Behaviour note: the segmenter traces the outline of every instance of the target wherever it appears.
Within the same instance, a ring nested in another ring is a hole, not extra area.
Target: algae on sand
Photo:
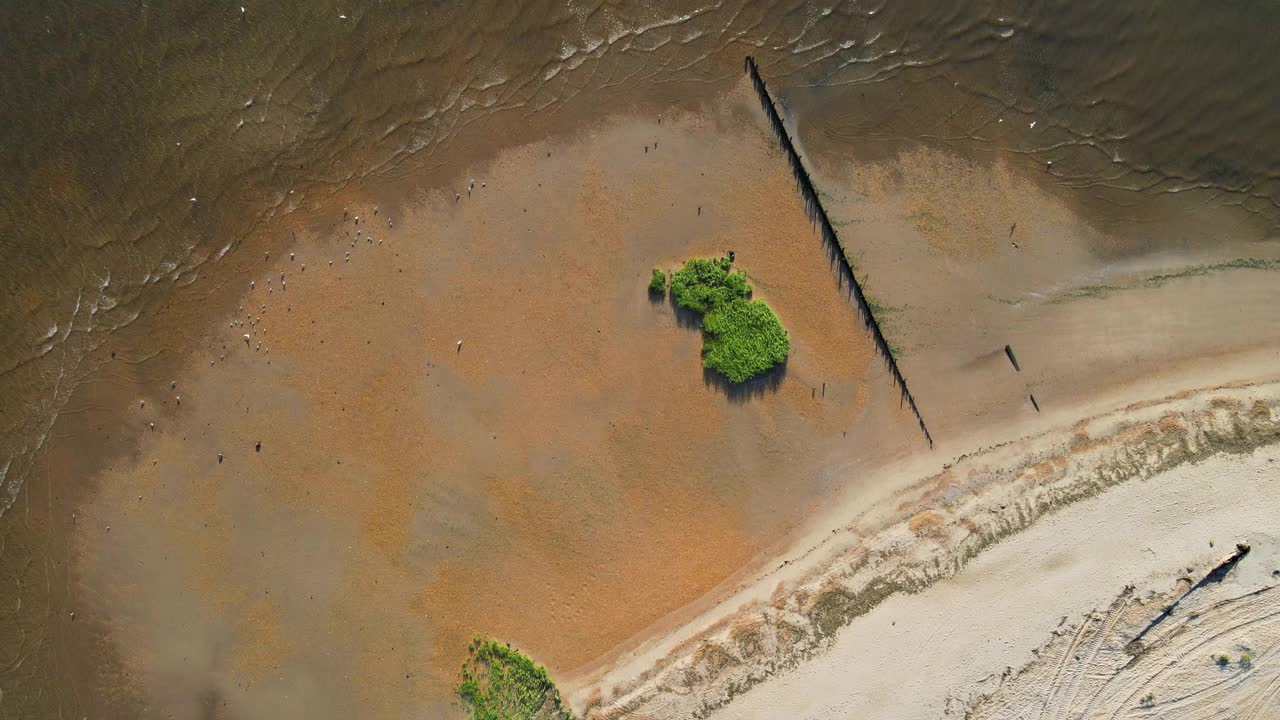
[[[457,693],[468,706],[472,720],[574,720],[571,711],[563,705],[559,691],[551,680],[545,668],[518,651],[491,639],[477,636],[469,647],[469,657],[462,667]]]

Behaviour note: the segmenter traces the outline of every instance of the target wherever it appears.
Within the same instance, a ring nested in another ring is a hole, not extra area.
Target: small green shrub
[[[1239,661],[1240,667],[1247,670],[1251,668],[1253,663],[1253,657],[1250,653],[1245,653],[1240,656]]]
[[[701,258],[687,261],[681,268],[673,273],[671,280],[671,292],[678,306],[701,313],[708,313],[717,306],[735,298],[746,298],[751,291],[743,271],[730,272],[731,264],[728,258],[711,259]]]
[[[704,366],[717,371],[733,382],[742,382],[756,376],[785,361],[789,353],[789,337],[778,318],[764,301],[737,298],[716,308],[703,317],[703,326],[707,336],[704,341],[703,358]]]
[[[1141,698],[1140,702],[1140,706],[1145,708],[1149,708],[1154,706],[1155,702],[1155,698],[1153,693],[1149,693]]]
[[[518,651],[487,638],[476,637],[469,647],[470,655],[462,667],[461,680],[456,689],[457,693],[470,708],[472,720],[529,720],[550,701],[552,714],[548,717],[558,720],[573,720],[570,711],[561,705],[559,692],[551,681],[545,669]]]
[[[1230,657],[1224,654],[1216,656],[1215,660],[1216,664],[1220,667],[1226,667],[1230,662]]]
[[[703,361],[704,367],[717,371],[734,383],[744,382],[785,361],[789,353],[789,336],[776,315],[763,301],[747,299],[751,293],[746,274],[741,271],[733,271],[729,258],[700,258],[689,260],[671,276],[671,294],[679,307],[703,314],[702,323],[704,334]]]
[[[654,267],[651,274],[651,279],[648,286],[650,292],[656,294],[660,294],[664,292],[666,288],[666,275],[661,269]]]

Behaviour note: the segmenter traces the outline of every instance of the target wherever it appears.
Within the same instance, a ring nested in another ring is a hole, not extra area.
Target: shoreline
[[[1131,588],[1136,598],[1167,590],[1172,577],[1207,574],[1238,541],[1248,541],[1260,551],[1229,576],[1229,586],[1248,580],[1241,593],[1274,586],[1275,537],[1268,521],[1275,513],[1275,444],[1249,454],[1218,456],[1197,464],[1185,464],[1138,482],[1130,482],[1056,513],[981,556],[956,575],[920,593],[897,595],[848,627],[824,655],[802,665],[800,670],[749,691],[743,701],[711,716],[719,718],[757,718],[781,707],[802,718],[821,706],[855,712],[870,709],[906,719],[962,716],[966,700],[988,692],[1021,664],[1034,661],[1039,648],[1067,621],[1095,611],[1102,613],[1122,589]],[[1044,687],[1036,687],[1028,699],[1037,712],[1045,698]],[[1231,476],[1231,488],[1222,488],[1221,475]]]
[[[833,528],[822,544],[793,556],[808,570],[756,581],[757,591],[724,603],[720,612],[707,614],[678,640],[668,638],[602,678],[574,681],[566,694],[588,718],[704,717],[718,708],[737,718],[733,696],[785,682],[790,670],[823,660],[848,623],[858,624],[891,598],[914,597],[954,576],[996,546],[1018,546],[1019,533],[1038,526],[1037,519],[1069,514],[1076,503],[1096,496],[1101,503],[1108,496],[1106,488],[1205,462],[1223,453],[1244,453],[1280,442],[1280,387],[1251,385],[1233,388],[1210,388],[1193,394],[1179,393],[1163,401],[1133,404],[1118,412],[965,456],[942,472],[899,491],[896,522]],[[1262,436],[1237,444],[1229,439],[1241,416],[1214,417],[1223,407],[1239,407],[1238,397],[1269,397],[1269,416],[1262,420],[1256,405],[1242,417],[1254,417]],[[1002,476],[1038,489],[1035,494],[1061,494],[1062,500],[1017,500],[1025,495],[1003,486]],[[1163,458],[1155,466],[1115,464],[1119,458],[1151,455]],[[1013,510],[994,510],[988,495],[997,496]],[[1034,449],[1029,459],[1006,470],[1009,460]],[[1225,428],[1228,434],[1211,441],[1214,428]],[[980,514],[972,517],[954,506],[971,507]],[[615,682],[613,697],[605,688]],[[1080,453],[1097,457],[1081,461]]]
[[[1280,381],[1280,376],[1263,372],[1275,351],[1269,349],[1190,361],[1168,369],[1166,373],[1139,381],[1100,387],[1069,405],[999,425],[974,427],[965,435],[944,437],[937,450],[904,458],[890,456],[872,464],[859,463],[842,467],[838,472],[859,478],[844,485],[814,517],[694,603],[676,610],[589,665],[559,678],[561,689],[580,711],[597,695],[607,695],[605,688],[641,684],[640,678],[656,672],[655,668],[689,649],[690,644],[756,605],[775,601],[783,588],[797,586],[847,546],[847,535],[859,538],[905,517],[908,509],[927,509],[937,484],[933,479],[964,463],[1011,452],[1012,448],[1056,438],[1069,439],[1083,424],[1140,411],[1215,390],[1264,385]],[[1208,374],[1214,374],[1224,384],[1207,387],[1196,386]]]

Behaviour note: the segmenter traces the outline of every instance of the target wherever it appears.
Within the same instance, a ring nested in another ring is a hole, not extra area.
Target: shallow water
[[[1207,190],[1213,203],[1241,205],[1265,230],[1275,225],[1280,148],[1272,34],[1280,8],[1265,2],[1236,3],[964,2],[504,3],[426,3],[398,0],[363,9],[334,2],[252,4],[20,2],[0,9],[0,121],[6,129],[0,186],[0,284],[7,292],[0,314],[0,511],[9,506],[70,390],[107,360],[91,353],[112,331],[143,316],[176,284],[189,283],[271,217],[358,180],[394,178],[410,167],[438,168],[441,183],[453,178],[464,159],[486,157],[500,146],[572,129],[608,108],[639,102],[678,105],[703,101],[739,78],[742,55],[753,54],[786,107],[803,120],[802,132],[830,153],[869,153],[893,139],[924,138],[961,148],[1007,147],[1038,156],[1057,182],[1081,189],[1110,207],[1137,205],[1145,194]]]

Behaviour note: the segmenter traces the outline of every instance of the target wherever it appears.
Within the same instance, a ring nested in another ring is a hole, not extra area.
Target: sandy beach
[[[1272,449],[1175,469],[1088,500],[1045,519],[1014,540],[995,547],[954,576],[917,595],[894,597],[851,625],[820,658],[750,692],[714,716],[732,718],[881,714],[899,718],[978,717],[1021,717],[1042,711],[1086,717],[1141,717],[1173,712],[1211,713],[1225,697],[1196,699],[1148,711],[1138,702],[1149,690],[1164,703],[1191,695],[1195,686],[1219,683],[1223,678],[1211,656],[1230,652],[1233,666],[1243,652],[1265,657],[1278,647],[1274,624],[1277,557],[1273,526],[1276,452]],[[1080,682],[1102,685],[1098,664],[1114,672],[1132,659],[1123,648],[1175,595],[1177,578],[1201,578],[1240,540],[1256,547],[1225,584],[1183,606],[1175,619],[1197,618],[1205,628],[1198,639],[1180,639],[1173,653],[1151,652],[1140,658],[1145,667],[1125,668],[1137,681],[1124,691],[1096,692]],[[1234,706],[1246,717],[1265,717],[1274,707],[1272,665],[1259,661],[1259,674],[1248,677]],[[1248,613],[1270,622],[1229,633],[1243,622],[1214,607],[1216,601],[1263,591]],[[1108,627],[1111,658],[1078,657],[1097,648],[1102,640],[1084,634],[1084,625],[1096,615]],[[1177,665],[1175,672],[1205,675],[1161,684],[1149,675],[1156,669]],[[1010,670],[1029,665],[1019,691],[1008,685]],[[987,692],[994,694],[977,713],[965,706]],[[1041,648],[1052,638],[1076,650]],[[1131,616],[1121,628],[1114,627],[1121,608]]]
[[[800,570],[760,579],[773,592],[753,600],[747,593],[711,627],[685,638],[638,681],[593,708],[587,717],[820,717],[871,714],[911,718],[965,716],[967,703],[981,701],[1023,665],[1039,663],[1039,650],[1071,620],[1073,633],[1086,614],[1106,610],[1123,588],[1126,601],[1143,598],[1148,610],[1131,609],[1139,628],[1163,607],[1157,599],[1179,578],[1200,579],[1242,540],[1258,547],[1216,592],[1233,597],[1277,586],[1273,506],[1278,419],[1275,387],[1247,386],[1192,393],[1080,422],[1067,434],[1050,433],[975,453],[899,496],[896,508],[873,507],[848,526],[834,527],[821,542],[788,558]],[[1043,699],[1046,687],[1026,679],[1021,702]],[[1275,635],[1254,634],[1251,647],[1264,654],[1274,647]],[[1248,682],[1247,693],[1267,693],[1268,682],[1264,673]],[[873,522],[877,515],[898,518],[893,522]]]

